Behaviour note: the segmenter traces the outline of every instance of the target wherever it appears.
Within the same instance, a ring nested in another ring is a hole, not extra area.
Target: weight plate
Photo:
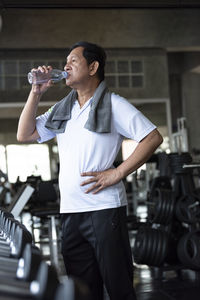
[[[200,221],[200,211],[199,198],[193,195],[186,195],[179,198],[176,205],[176,211],[175,209],[177,219],[182,222],[189,223],[195,223]]]
[[[146,237],[145,233],[145,229],[140,227],[136,235],[133,251],[133,254],[135,262],[139,264],[143,262],[145,255]]]
[[[177,250],[178,257],[182,264],[187,267],[194,270],[200,270],[200,231],[195,231],[186,234],[182,236],[178,243]]]
[[[151,205],[149,208],[148,213],[148,219],[151,223],[162,224],[166,225],[169,224],[174,214],[174,196],[172,190],[156,189],[152,195],[150,199]]]
[[[155,265],[157,266],[161,266],[164,262],[165,259],[167,255],[167,243],[168,241],[166,232],[162,230],[158,230],[157,232],[158,236],[158,245],[157,250],[155,254]]]

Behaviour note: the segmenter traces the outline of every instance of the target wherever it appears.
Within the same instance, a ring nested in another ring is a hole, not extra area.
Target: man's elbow
[[[18,142],[22,143],[26,143],[28,141],[27,138],[26,138],[22,135],[19,133],[18,132],[16,137]]]
[[[154,141],[156,149],[157,148],[163,143],[163,138],[161,134],[160,134],[158,130],[155,130],[154,137]]]
[[[163,143],[163,139],[162,135],[158,132],[158,146],[159,146]]]
[[[37,141],[40,137],[36,129],[32,132],[32,133],[21,130],[19,130],[18,128],[16,137],[18,142],[23,143],[28,143]]]
[[[36,139],[31,136],[25,136],[19,133],[18,132],[16,137],[18,142],[23,143],[27,143],[34,142]]]

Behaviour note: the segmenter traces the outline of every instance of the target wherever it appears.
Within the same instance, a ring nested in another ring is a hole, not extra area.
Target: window
[[[133,58],[127,59],[115,58],[117,59],[112,59],[107,62],[106,66],[105,75],[108,86],[118,88],[143,88],[144,86],[144,73],[143,60],[140,59],[136,60]]]
[[[53,68],[62,69],[64,68],[65,62],[60,60],[56,61],[54,60],[50,61],[52,60],[40,59],[42,60],[0,60],[0,90],[16,90],[23,89],[29,87],[29,84],[27,80],[27,75],[30,70],[35,67],[37,67],[41,65],[51,65]]]
[[[3,173],[7,173],[6,162],[6,158],[5,147],[2,145],[0,145],[0,169]]]
[[[130,139],[124,139],[122,143],[122,158],[124,162],[133,152],[136,148],[138,144],[139,143],[135,141]]]
[[[27,60],[13,59],[9,59],[0,60],[0,90],[19,90],[28,88],[29,84],[27,80],[27,75],[30,70],[35,67],[42,65],[50,65],[54,68],[59,69],[63,69],[66,63],[64,60],[58,60],[54,59],[50,60],[44,59],[31,59]],[[144,66],[143,59],[139,58],[127,57],[118,57],[116,58],[111,58],[107,61],[106,65],[105,74],[106,80],[109,87],[118,88],[144,88]],[[61,86],[64,85],[64,80],[61,84]]]
[[[20,181],[25,182],[28,176],[33,175],[37,176],[41,176],[42,180],[50,180],[51,177],[50,168],[49,152],[48,145],[44,144],[40,145],[34,144],[28,145],[8,145],[5,147],[2,145],[0,145],[0,155],[1,161],[0,168],[3,172],[7,174],[9,182],[13,183],[17,182],[16,181],[18,177]]]

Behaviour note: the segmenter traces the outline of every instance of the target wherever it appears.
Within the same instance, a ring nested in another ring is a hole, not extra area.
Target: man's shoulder
[[[139,112],[137,108],[127,99],[124,97],[114,93],[111,94],[112,113],[112,114],[117,115],[121,114],[128,117],[128,116],[132,116],[131,117],[135,115]]]
[[[121,104],[128,102],[128,100],[124,97],[120,95],[113,92],[111,92],[111,101],[115,103],[120,103],[118,104],[123,103]]]
[[[111,99],[112,105],[113,107],[117,107],[119,108],[120,106],[124,107],[128,107],[133,105],[128,101],[129,100],[124,97],[120,95],[113,92],[111,94]]]

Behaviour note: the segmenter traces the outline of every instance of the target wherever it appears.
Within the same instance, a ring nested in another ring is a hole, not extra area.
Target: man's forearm
[[[28,98],[20,117],[18,125],[17,136],[17,140],[21,142],[30,142],[35,140],[39,137],[36,130],[36,116],[39,100],[40,102],[41,95],[36,94],[31,91]]]
[[[124,178],[136,170],[146,162],[151,156],[162,142],[163,141],[162,137],[158,131],[154,130],[138,144],[134,152],[122,163],[117,167],[117,170],[120,174],[120,178]]]

